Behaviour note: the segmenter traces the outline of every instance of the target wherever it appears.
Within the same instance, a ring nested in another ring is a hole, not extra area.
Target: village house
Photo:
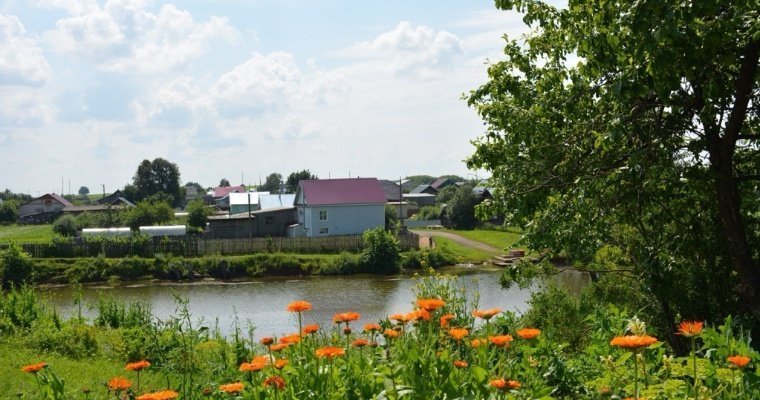
[[[297,217],[298,223],[289,229],[288,236],[307,236],[307,237],[362,234],[366,230],[384,226],[386,197],[376,178],[349,178],[345,179],[301,180],[297,189],[294,203],[297,208]]]
[[[50,222],[54,219],[62,212],[65,207],[74,205],[58,194],[53,193],[49,193],[35,198],[19,207],[19,218],[21,222],[32,223],[46,223]]]

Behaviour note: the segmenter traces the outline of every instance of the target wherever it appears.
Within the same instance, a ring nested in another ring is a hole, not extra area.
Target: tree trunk
[[[735,91],[734,104],[722,136],[715,132],[707,134],[707,144],[714,181],[714,186],[721,225],[728,252],[733,262],[740,281],[735,290],[754,317],[760,321],[760,270],[752,256],[741,214],[741,198],[738,188],[738,182],[734,174],[734,158],[737,141],[745,121],[757,71],[760,54],[760,41],[754,40],[747,44],[743,50],[737,77],[734,83]]]

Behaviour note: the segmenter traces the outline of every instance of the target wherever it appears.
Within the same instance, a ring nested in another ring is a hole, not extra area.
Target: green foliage
[[[19,219],[18,203],[17,201],[10,199],[4,201],[0,206],[0,223],[15,223]]]
[[[483,203],[490,213],[505,214],[508,224],[525,228],[525,244],[548,255],[566,254],[572,262],[588,264],[605,245],[615,245],[627,260],[638,287],[644,286],[654,297],[664,321],[679,315],[716,322],[732,313],[760,313],[760,271],[757,267],[760,236],[759,202],[757,194],[759,123],[753,108],[760,100],[757,70],[759,53],[757,26],[758,8],[750,2],[729,3],[664,1],[652,2],[580,2],[562,10],[540,2],[497,1],[497,7],[525,13],[523,20],[535,29],[520,41],[507,37],[504,60],[488,66],[490,81],[472,92],[468,100],[486,122],[485,136],[475,142],[476,149],[467,166],[490,170],[495,188],[493,201]],[[566,62],[569,55],[577,55],[579,62]]]
[[[175,205],[179,205],[182,199],[179,182],[180,178],[180,173],[177,165],[162,158],[156,158],[152,162],[146,159],[141,162],[137,169],[133,178],[133,184],[135,191],[133,201],[140,201],[157,194],[161,192],[170,198],[169,203]],[[128,192],[126,186],[124,192]]]
[[[53,232],[66,237],[75,236],[77,231],[79,227],[77,224],[77,220],[73,215],[67,214],[56,219],[53,224]]]
[[[281,185],[284,183],[282,175],[278,173],[271,173],[265,178],[265,183],[258,188],[259,191],[263,191],[268,192],[272,194],[275,194],[280,192]]]
[[[361,255],[361,260],[367,270],[374,273],[394,273],[399,271],[400,251],[398,245],[398,241],[392,233],[386,231],[382,228],[377,228],[363,232],[363,236],[364,248]]]
[[[56,324],[54,320],[38,320],[36,324],[32,327],[31,333],[27,338],[27,342],[30,347],[42,352],[52,352],[73,358],[78,358],[91,357],[97,354],[99,350],[98,342],[96,337],[98,331],[95,327],[71,321],[61,324]]]
[[[95,326],[114,328],[139,328],[149,326],[152,320],[152,312],[149,304],[142,302],[131,302],[128,304],[116,301],[111,297],[106,297],[101,295],[98,300],[97,309],[98,313],[94,321]]]
[[[188,213],[188,219],[187,221],[189,226],[192,227],[203,230],[205,229],[208,216],[212,215],[212,211],[208,206],[207,208],[202,200],[194,200],[188,204],[186,210]]]
[[[478,223],[475,214],[475,207],[479,202],[478,197],[472,193],[472,188],[468,183],[457,188],[453,196],[447,205],[447,211],[450,222],[456,229],[473,229]]]
[[[160,224],[168,222],[173,218],[174,212],[171,206],[166,201],[151,201],[145,200],[137,203],[135,207],[131,208],[128,212],[126,218],[127,225],[133,230],[137,230],[141,226],[147,226]]]
[[[295,193],[298,187],[298,183],[302,180],[311,180],[318,179],[317,175],[312,175],[308,169],[305,170],[294,172],[289,175],[286,181],[286,185],[289,193]]]
[[[0,336],[31,328],[37,320],[47,315],[46,309],[32,288],[27,286],[23,286],[18,288],[12,288],[0,296]]]
[[[435,181],[436,178],[434,176],[426,175],[414,175],[412,176],[408,176],[404,179],[408,180],[407,186],[413,189],[418,186],[423,184],[427,185]]]
[[[432,220],[436,220],[440,218],[441,209],[437,206],[424,206],[420,208],[419,212],[412,217],[412,219],[422,221]]]
[[[222,187],[227,187],[231,186],[229,180],[225,179],[227,178],[222,178],[220,181],[219,186]]]
[[[344,275],[365,272],[367,272],[367,270],[362,262],[360,255],[346,252],[342,252],[335,258],[330,263],[326,263],[319,267],[316,272],[322,275]]]
[[[90,192],[89,188],[85,186],[81,186],[78,191],[78,194],[81,196],[85,196],[89,194]]]
[[[451,185],[442,189],[437,193],[436,198],[436,203],[439,207],[448,204],[453,198],[457,192],[459,187],[455,185]]]
[[[0,250],[0,282],[2,287],[19,286],[27,282],[31,282],[32,278],[33,264],[31,257],[17,244],[12,242],[7,249]]]
[[[398,216],[398,207],[391,205],[385,205],[385,226],[386,230],[391,230],[395,229],[399,221]]]

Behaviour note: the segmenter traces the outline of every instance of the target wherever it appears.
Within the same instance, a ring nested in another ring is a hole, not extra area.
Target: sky
[[[484,134],[483,122],[461,97],[487,81],[487,62],[502,60],[503,34],[516,38],[527,31],[518,14],[494,9],[493,0],[444,1],[440,0],[333,1],[323,0],[185,0],[172,2],[141,0],[0,0],[0,188],[35,195],[51,192],[76,193],[81,185],[96,193],[111,192],[130,183],[140,161],[162,157],[178,165],[182,183],[193,182],[215,187],[223,177],[233,183],[257,184],[273,171],[284,175],[307,168],[321,178],[368,177],[390,179],[419,174],[437,175],[486,176],[486,171],[468,171],[464,161],[475,149],[470,142]]]

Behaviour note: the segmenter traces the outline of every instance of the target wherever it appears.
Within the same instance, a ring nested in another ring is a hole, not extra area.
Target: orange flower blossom
[[[455,314],[447,313],[440,317],[440,326],[443,328],[448,327],[451,320],[455,318]]]
[[[509,346],[510,342],[514,340],[512,336],[507,334],[508,335],[504,335],[490,336],[489,339],[491,343],[498,347],[505,347]]]
[[[333,320],[334,323],[338,323],[354,321],[358,320],[360,318],[360,314],[355,312],[345,312],[343,313],[339,313],[334,315]]]
[[[300,300],[299,301],[295,301],[290,303],[287,307],[287,311],[292,312],[301,312],[308,311],[312,309],[312,305],[308,301]]]
[[[364,332],[372,332],[379,331],[381,330],[381,326],[379,324],[375,323],[366,323],[363,328]]]
[[[128,389],[132,386],[132,382],[126,378],[121,376],[117,376],[112,378],[107,382],[107,386],[110,391],[116,391],[116,392]]]
[[[686,337],[692,337],[700,335],[702,331],[703,327],[703,321],[684,321],[679,324],[678,333]]]
[[[625,336],[620,336],[616,337],[611,340],[610,345],[624,348],[633,350],[644,347],[647,347],[654,343],[658,341],[655,337],[644,335],[640,336],[636,335],[627,335]]]
[[[47,362],[40,362],[34,364],[26,365],[21,368],[22,371],[28,373],[36,373],[38,372],[47,366]]]
[[[531,328],[523,328],[518,330],[517,329],[516,333],[519,337],[525,340],[530,340],[534,339],[539,336],[541,332],[539,329]]]
[[[325,358],[332,359],[332,358],[345,355],[345,351],[343,348],[335,347],[327,346],[329,347],[323,347],[315,350],[316,357]]]
[[[462,328],[453,328],[448,331],[449,335],[454,339],[458,341],[462,340],[463,338],[469,334],[469,330]]]
[[[727,357],[728,362],[729,362],[734,366],[741,368],[745,367],[751,360],[749,357],[740,355],[733,355],[735,356],[731,356]]]
[[[151,364],[150,362],[146,360],[142,360],[142,361],[135,362],[126,364],[125,369],[133,371],[140,371],[150,366]]]
[[[468,367],[468,365],[467,361],[461,360],[455,360],[453,363],[456,368],[464,368]]]
[[[137,397],[135,400],[170,400],[178,398],[179,394],[175,391],[171,390],[165,390],[157,392],[149,393]]]
[[[302,330],[302,334],[305,335],[316,333],[319,329],[319,325],[317,324],[308,324],[310,325],[305,325]]]
[[[276,376],[270,376],[266,378],[263,382],[263,386],[266,387],[274,386],[276,388],[280,390],[284,389],[286,385],[286,383],[283,377],[275,375]]]
[[[418,299],[417,302],[418,307],[427,311],[432,312],[444,306],[446,304],[443,300],[435,298],[429,299]]]
[[[482,310],[475,310],[472,312],[473,316],[486,320],[490,319],[497,314],[501,312],[502,311],[498,308],[490,308],[492,309]]]
[[[220,391],[231,394],[235,393],[239,393],[243,391],[243,383],[239,382],[235,382],[237,383],[232,383],[220,385],[219,388]]]

